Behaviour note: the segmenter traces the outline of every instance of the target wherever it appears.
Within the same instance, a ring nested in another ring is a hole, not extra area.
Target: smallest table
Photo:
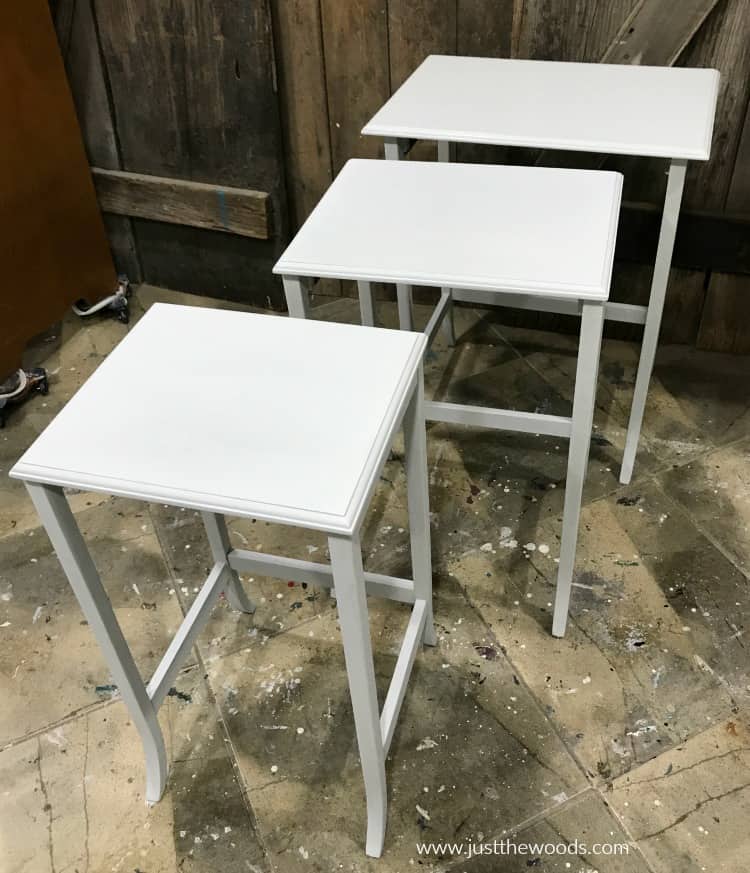
[[[431,566],[421,362],[426,340],[418,334],[157,303],[116,348],[12,469],[11,475],[24,481],[141,737],[146,753],[148,802],[159,801],[165,786],[168,764],[156,713],[222,590],[234,608],[250,613],[255,609],[240,587],[237,571],[246,571],[335,589],[367,802],[367,853],[377,857],[383,849],[387,806],[385,761],[415,656],[421,643],[434,644],[431,591]],[[150,681],[144,684],[63,492],[64,486],[191,508],[202,512],[215,564]],[[359,530],[395,433],[403,424],[413,580],[363,572]],[[231,548],[224,514],[322,530],[327,533],[332,566]],[[369,632],[366,593],[414,605],[383,709],[379,714]],[[166,360],[176,375],[165,389],[155,377]]]

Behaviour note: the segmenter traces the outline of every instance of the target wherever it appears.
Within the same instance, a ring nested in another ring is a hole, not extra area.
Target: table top
[[[324,530],[333,533],[350,533],[390,447],[389,438],[406,402],[425,347],[423,334],[195,307],[155,304],[72,398],[10,472],[12,477]]]
[[[362,133],[384,137],[441,140],[671,158],[706,160],[709,156],[720,73],[712,69],[680,68],[462,57],[433,55],[428,57],[364,127]]]
[[[346,164],[275,266],[273,272],[290,276],[327,277],[519,293],[569,299],[607,300],[623,179],[619,173],[551,168],[376,160],[351,160]]]

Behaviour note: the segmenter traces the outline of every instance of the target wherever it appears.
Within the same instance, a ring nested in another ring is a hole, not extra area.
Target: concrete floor
[[[389,759],[389,823],[384,857],[376,862],[363,856],[364,802],[335,609],[327,595],[259,577],[247,583],[260,607],[251,619],[220,603],[161,714],[172,770],[165,798],[150,810],[144,804],[144,771],[139,741],[22,486],[0,478],[0,871],[328,871],[339,870],[558,871],[615,873],[747,871],[750,800],[750,658],[743,633],[750,603],[750,360],[663,347],[652,384],[635,481],[623,488],[616,481],[637,357],[635,346],[608,340],[604,348],[569,633],[560,641],[549,634],[565,472],[565,442],[433,425],[429,432],[438,647],[419,654]],[[78,492],[70,497],[143,675],[153,670],[209,568],[207,544],[195,513]],[[438,342],[427,364],[428,389],[455,400],[565,413],[571,397],[576,342],[570,337],[500,326],[487,313],[463,308],[456,314],[462,340],[453,352]],[[115,321],[69,319],[30,351],[30,363],[44,362],[51,374],[51,392],[14,412],[0,438],[0,471],[5,472],[127,330]],[[375,498],[364,538],[367,568],[408,575],[404,471],[397,445]],[[510,857],[418,856],[416,842],[488,841],[630,843],[628,856],[559,856],[540,851]],[[326,560],[324,538],[317,534],[243,520],[229,523],[235,541],[258,549]],[[405,608],[371,600],[373,646],[381,692],[387,685],[407,615]],[[154,300],[218,304],[143,286],[132,300],[134,319]],[[354,301],[340,300],[320,307],[322,318],[356,320]],[[260,373],[229,374],[248,395]],[[392,325],[395,307],[383,304],[382,318]],[[169,361],[164,361],[163,386],[169,391]]]

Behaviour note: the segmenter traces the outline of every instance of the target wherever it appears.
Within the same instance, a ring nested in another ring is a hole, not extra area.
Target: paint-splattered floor
[[[163,802],[146,809],[140,743],[22,487],[0,476],[0,871],[332,871],[336,870],[573,871],[685,873],[746,870],[750,782],[750,662],[744,629],[750,603],[750,361],[671,346],[660,350],[634,482],[621,488],[617,475],[634,375],[636,347],[608,340],[603,350],[598,406],[581,530],[571,621],[565,641],[549,635],[565,471],[565,444],[558,440],[431,425],[429,436],[438,648],[419,654],[391,752],[389,823],[384,857],[374,862],[363,855],[364,803],[335,609],[327,595],[259,577],[247,583],[260,607],[252,619],[220,604],[160,715],[169,747],[172,774]],[[144,676],[154,668],[208,570],[209,556],[200,523],[192,512],[81,493],[71,500]],[[429,388],[445,397],[492,405],[566,413],[571,395],[576,343],[569,337],[502,326],[486,313],[462,308],[456,316],[462,338],[454,351],[438,343],[426,366]],[[51,372],[51,392],[12,414],[0,437],[0,469],[4,473],[126,330],[118,322],[68,320],[32,350]],[[404,472],[397,445],[375,499],[364,538],[366,566],[376,571],[408,574]],[[236,543],[325,561],[324,537],[247,521],[231,521]],[[407,614],[403,607],[371,601],[373,642],[380,690],[386,688]],[[520,853],[511,857],[420,856],[417,842],[488,842],[510,838]],[[532,844],[629,844],[628,855],[551,855]],[[156,299],[216,304],[143,286],[132,303],[135,316]],[[345,299],[321,306],[321,317],[356,321],[356,303]],[[381,305],[382,320],[393,324],[393,305]],[[262,380],[261,372],[226,377]],[[160,378],[169,391],[169,360]],[[196,415],[211,400],[196,398]]]

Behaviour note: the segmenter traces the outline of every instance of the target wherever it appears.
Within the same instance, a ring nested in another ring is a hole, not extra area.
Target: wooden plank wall
[[[377,142],[360,136],[360,127],[428,54],[437,53],[603,62],[713,66],[721,71],[721,89],[711,161],[691,164],[684,201],[691,209],[750,214],[750,121],[747,116],[750,93],[750,0],[411,0],[272,0],[274,35],[279,72],[287,177],[292,227],[299,226],[348,157],[380,155]],[[748,276],[675,268],[672,272],[662,336],[668,341],[696,344],[708,349],[750,352],[750,331],[745,328],[750,312],[750,280]],[[626,173],[626,199],[660,204],[665,190],[665,161],[592,156],[463,145],[458,149],[458,160],[605,166]],[[652,272],[648,264],[617,263],[613,291],[620,300],[646,301]],[[433,160],[436,151],[432,143],[419,143],[410,157]],[[327,283],[323,293],[354,293],[347,283]],[[534,318],[535,324],[565,328],[565,321],[554,317]],[[637,328],[615,327],[621,336],[635,335]],[[528,322],[528,314],[508,316]]]

